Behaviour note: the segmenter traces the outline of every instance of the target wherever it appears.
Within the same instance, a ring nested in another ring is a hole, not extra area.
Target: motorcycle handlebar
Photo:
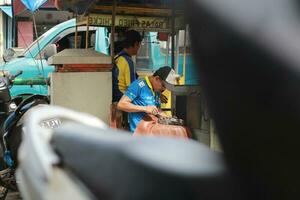
[[[15,78],[22,74],[24,72],[22,70],[18,70],[15,75],[11,75],[14,77],[12,78]]]
[[[49,85],[50,81],[49,82],[49,78],[35,77],[37,78],[16,78],[19,76],[24,73],[23,72],[22,70],[21,70],[19,70],[15,73],[17,74],[6,74],[4,77],[4,81],[5,81],[7,86],[10,87],[13,85],[31,85],[29,86],[36,85]]]
[[[13,85],[49,85],[49,78],[22,78],[15,78],[13,82]]]

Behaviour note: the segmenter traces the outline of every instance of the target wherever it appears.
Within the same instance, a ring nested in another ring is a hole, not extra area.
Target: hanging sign
[[[120,27],[126,27],[138,30],[146,30],[166,32],[170,31],[169,20],[168,18],[160,17],[145,17],[135,16],[121,15],[117,15],[115,18],[115,26]],[[89,25],[100,26],[108,26],[108,27],[112,26],[112,17],[111,15],[99,14],[90,14],[87,19]],[[78,21],[86,20],[86,18],[84,19],[80,19],[79,17]]]

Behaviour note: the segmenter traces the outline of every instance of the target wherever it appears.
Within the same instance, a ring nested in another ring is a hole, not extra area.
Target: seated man
[[[150,129],[156,133],[150,133],[154,135],[156,134],[163,135],[159,132],[164,129],[174,129],[175,127],[171,125],[162,125],[157,123],[157,117],[166,117],[160,110],[161,102],[160,98],[161,94],[166,88],[166,84],[175,84],[176,80],[176,76],[174,70],[168,66],[166,66],[158,69],[153,75],[142,80],[137,80],[132,83],[127,90],[120,100],[118,104],[118,109],[123,111],[128,112],[128,116],[130,125],[130,131],[137,133],[137,130],[141,130],[142,133]],[[178,127],[176,127],[176,136],[180,136],[186,137],[188,136],[187,132],[184,127],[181,131],[178,131]],[[149,123],[140,123],[143,122],[151,121],[151,127],[149,127]]]

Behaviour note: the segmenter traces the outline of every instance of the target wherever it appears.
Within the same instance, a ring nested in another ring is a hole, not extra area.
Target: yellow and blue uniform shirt
[[[134,105],[145,106],[155,106],[159,108],[160,108],[161,104],[160,97],[160,93],[158,92],[154,92],[151,84],[148,77],[144,77],[146,78],[142,80],[137,80],[132,83],[127,90],[124,95],[125,95],[131,100]],[[130,125],[130,129],[133,133],[134,132],[137,126],[142,119],[146,114],[145,112],[130,112],[132,113],[128,113],[128,118]]]
[[[130,55],[128,55],[125,51],[121,51],[115,58],[115,63],[112,70],[113,82],[113,102],[119,101],[131,83],[136,80],[134,65],[134,64]]]

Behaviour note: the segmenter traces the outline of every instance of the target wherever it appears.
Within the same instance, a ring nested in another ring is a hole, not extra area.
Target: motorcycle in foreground
[[[197,142],[189,139],[179,139],[160,137],[133,136],[127,133],[111,129],[105,126],[103,122],[94,117],[58,107],[49,106],[45,107],[37,107],[30,110],[25,120],[24,138],[19,150],[19,164],[16,174],[19,181],[19,189],[24,199],[37,199],[41,200],[48,199],[98,199],[115,200],[119,199],[126,200],[139,199],[137,200],[168,199],[176,200],[183,199],[200,199],[208,197],[212,199],[220,199],[225,196],[230,196],[234,199],[240,199],[237,192],[224,163],[221,155],[214,152]],[[52,129],[41,126],[39,122],[58,117],[62,122],[58,128]]]
[[[17,165],[17,151],[21,141],[22,135],[21,135],[23,124],[23,117],[26,112],[33,107],[37,105],[44,104],[49,104],[48,97],[41,95],[20,95],[13,98],[11,97],[9,89],[15,84],[23,84],[30,85],[39,84],[46,81],[42,80],[34,79],[28,79],[16,78],[23,73],[19,70],[15,75],[3,73],[0,79],[0,114],[1,136],[1,152],[0,165],[1,169],[0,174],[1,198],[5,198],[8,190],[17,191],[16,181],[14,176],[14,172]]]

